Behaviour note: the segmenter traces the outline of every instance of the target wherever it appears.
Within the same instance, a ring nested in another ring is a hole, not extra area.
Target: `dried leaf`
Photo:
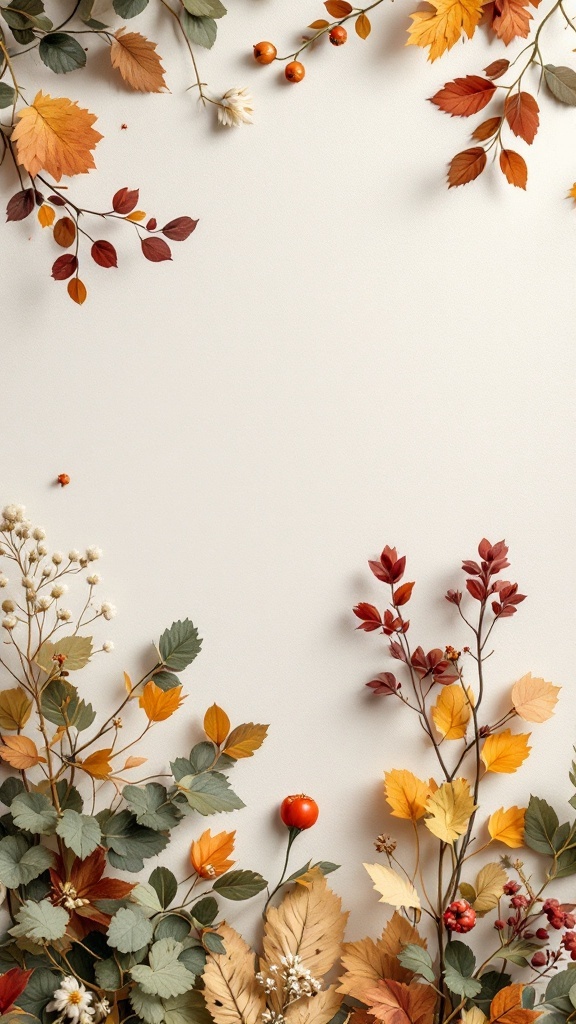
[[[38,221],[43,228],[51,226],[53,224],[55,217],[55,210],[50,206],[43,204],[38,211]]]
[[[506,98],[504,112],[511,131],[529,144],[533,142],[539,126],[539,107],[533,96],[525,92],[520,92]]]
[[[214,703],[207,711],[205,715],[203,727],[206,734],[210,740],[220,746],[229,734],[231,725],[229,718],[225,711]]]
[[[465,833],[472,813],[476,809],[468,780],[462,778],[458,778],[450,782],[443,783],[434,794],[430,796],[427,805],[427,811],[430,816],[425,819],[425,825],[437,838],[446,843],[452,843]]]
[[[334,985],[317,993],[313,998],[297,1000],[288,1006],[283,1015],[288,1024],[328,1024],[337,1013],[341,1005],[342,1000],[335,985]]]
[[[80,305],[83,304],[87,296],[87,290],[85,285],[79,278],[75,277],[70,280],[67,287],[68,294],[73,301]]]
[[[16,143],[18,161],[33,177],[43,170],[59,182],[64,174],[70,176],[86,172],[95,166],[91,151],[103,136],[92,127],[97,117],[66,98],[54,98],[39,91],[32,104],[21,109],[16,116],[20,119],[12,134],[12,141]]]
[[[15,731],[21,729],[26,723],[30,717],[32,706],[32,701],[21,687],[15,687],[0,691],[0,728],[4,730]]]
[[[345,0],[326,0],[324,5],[332,18],[339,19],[344,17],[352,13],[353,9],[350,3]]]
[[[360,14],[355,22],[355,29],[357,34],[360,38],[365,39],[370,35],[372,27],[369,19],[366,14]]]
[[[512,689],[512,702],[517,715],[526,721],[541,723],[553,716],[555,706],[558,700],[559,687],[538,677],[532,677],[531,673],[528,673],[515,683]]]
[[[139,190],[129,190],[126,186],[116,192],[113,198],[112,205],[115,212],[124,215],[130,213],[136,206],[139,196]]]
[[[500,990],[491,1002],[489,1019],[491,1024],[530,1024],[539,1016],[541,1011],[525,1009],[522,1005],[522,994],[525,986],[521,984],[512,984]]]
[[[454,187],[464,185],[476,179],[482,172],[486,165],[486,152],[480,147],[473,147],[456,155],[450,163],[448,177],[449,187]]]
[[[321,30],[328,27],[330,23],[324,19],[318,19],[311,23],[308,27],[315,30]]]
[[[106,240],[96,240],[91,247],[91,255],[94,261],[100,266],[104,268],[110,268],[117,267],[117,253],[114,246]]]
[[[64,280],[70,277],[77,270],[78,264],[77,257],[73,254],[64,254],[56,259],[52,267],[51,275],[56,280]]]
[[[263,989],[255,979],[255,958],[253,952],[241,936],[233,929],[225,923],[219,925],[218,932],[221,936],[225,946],[225,954],[209,954],[203,974],[204,994],[207,1007],[216,1024],[258,1024],[266,1005]]]
[[[419,11],[410,15],[413,23],[408,30],[409,34],[407,45],[413,44],[429,48],[429,60],[434,61],[459,41],[463,32],[471,39],[484,11],[482,0],[428,0],[433,11]]]
[[[492,840],[500,842],[511,848],[521,848],[524,841],[524,830],[526,809],[513,806],[508,809],[501,808],[492,814],[488,822],[488,830]]]
[[[489,863],[480,870],[476,879],[475,888],[476,897],[473,903],[473,907],[477,914],[482,915],[495,908],[503,893],[503,888],[509,877],[499,863]]]
[[[508,69],[510,65],[510,61],[506,59],[497,59],[486,67],[484,71],[488,78],[495,80],[501,77]]]
[[[149,238],[150,237],[141,239],[141,244],[142,252],[146,259],[152,262],[160,262],[172,259],[170,248],[164,240],[157,237]]]
[[[135,90],[150,93],[160,92],[166,85],[164,78],[164,70],[159,56],[156,52],[156,45],[137,32],[127,32],[123,26],[115,33],[110,52],[112,66],[119,70],[123,80]]]
[[[480,111],[490,102],[496,92],[496,88],[490,80],[473,75],[468,75],[463,78],[457,78],[453,81],[449,82],[430,99],[435,104],[442,110],[452,116],[462,116],[467,117]]]
[[[484,743],[481,753],[481,757],[487,771],[498,773],[514,773],[528,756],[531,749],[527,744],[531,734],[512,734],[508,728],[499,733],[488,736]]]
[[[472,695],[470,689],[467,694],[460,684],[452,684],[441,689],[435,705],[432,709],[432,718],[439,733],[447,740],[462,739],[466,734],[467,728],[471,715],[471,709]]]
[[[496,35],[507,45],[517,38],[526,38],[529,32],[532,16],[527,9],[529,0],[495,0],[492,27]]]
[[[225,873],[235,862],[230,857],[234,849],[235,831],[230,833],[222,832],[214,836],[211,835],[211,830],[207,829],[202,834],[199,839],[192,842],[190,856],[192,865],[197,874],[202,878],[214,879]]]
[[[362,1002],[366,1002],[366,993],[372,989],[378,980],[392,979],[398,981],[411,981],[413,973],[401,966],[396,955],[408,944],[416,944],[426,949],[426,941],[407,920],[395,911],[378,942],[369,938],[355,942],[343,943],[341,960],[346,973],[339,979],[340,983],[339,992],[357,999]]]
[[[99,779],[105,779],[109,777],[112,771],[110,760],[112,752],[112,748],[103,748],[92,753],[82,761],[76,762],[76,766],[80,768],[92,777]]]
[[[151,679],[146,684],[139,699],[139,705],[145,712],[151,722],[163,721],[172,716],[181,705],[185,697],[182,697],[182,686],[177,686],[165,691],[163,690]]]
[[[46,759],[40,755],[34,742],[26,736],[18,735],[12,736],[2,736],[2,740],[3,744],[0,748],[0,758],[17,770],[26,770],[40,763],[46,763]]]
[[[387,1024],[432,1024],[436,999],[436,992],[431,986],[413,982],[409,985],[390,980],[379,982],[376,988],[367,994],[367,1001],[370,1013]]]
[[[58,245],[64,248],[68,248],[74,243],[76,236],[76,227],[73,220],[68,217],[63,217],[58,220],[54,226],[53,233],[54,239]]]
[[[392,816],[399,818],[416,821],[426,813],[426,805],[431,792],[429,784],[421,780],[408,770],[404,769],[395,769],[385,773],[385,791],[386,799],[391,809]]]
[[[420,899],[414,886],[405,878],[389,867],[379,864],[363,864],[373,882],[375,890],[380,893],[381,897],[380,901],[396,907],[415,908],[420,910]]]
[[[257,749],[262,745],[267,734],[268,726],[266,725],[251,723],[245,723],[235,728],[229,736],[224,751],[226,755],[236,760],[252,756]]]
[[[145,757],[133,756],[129,756],[126,760],[124,766],[124,770],[126,770],[141,766],[142,765],[147,762],[148,759]]]
[[[525,189],[527,182],[527,166],[525,161],[522,156],[511,150],[502,150],[500,156],[500,167],[507,180],[511,185]]]
[[[316,978],[321,978],[333,967],[339,956],[346,922],[348,914],[341,911],[341,899],[330,890],[324,876],[320,875],[309,888],[298,887],[287,893],[279,906],[269,908],[266,917],[263,945],[264,957],[268,965],[280,965],[280,958],[289,954],[300,956],[304,967]]]
[[[502,121],[502,117],[493,117],[483,122],[476,128],[472,134],[472,137],[478,141],[485,141],[495,135],[500,127]]]

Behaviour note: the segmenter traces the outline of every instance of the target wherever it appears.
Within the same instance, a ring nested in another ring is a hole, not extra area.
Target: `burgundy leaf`
[[[156,218],[151,217],[148,221],[146,225],[146,229],[149,231],[154,231],[157,227],[157,222]]]
[[[73,275],[78,266],[78,261],[76,256],[68,253],[57,258],[52,267],[52,277],[56,280],[65,280]]]
[[[50,195],[47,200],[53,205],[58,207],[62,207],[66,205],[65,201],[62,197],[55,195]]]
[[[473,579],[466,579],[466,588],[473,598],[479,601],[483,601],[486,596],[486,588],[480,581]]]
[[[187,239],[197,226],[198,221],[186,216],[174,219],[161,229],[163,234],[170,239],[178,241]]]
[[[138,202],[139,194],[139,190],[129,190],[126,186],[115,193],[112,202],[113,208],[115,212],[123,215],[128,214],[134,210]]]
[[[26,189],[15,194],[9,201],[7,205],[7,221],[16,221],[25,219],[33,211],[35,203],[35,194],[33,189]]]
[[[101,267],[106,268],[117,267],[117,254],[113,245],[105,240],[96,240],[92,246],[91,253],[93,259]]]
[[[146,259],[153,262],[160,262],[172,259],[170,248],[164,240],[157,237],[145,238],[141,240],[142,252]]]

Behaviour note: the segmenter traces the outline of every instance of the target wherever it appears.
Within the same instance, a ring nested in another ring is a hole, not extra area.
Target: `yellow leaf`
[[[204,718],[204,730],[209,739],[218,746],[222,744],[230,732],[230,728],[231,724],[228,716],[225,711],[216,704],[213,704],[207,711]]]
[[[576,200],[576,182],[569,191],[568,196]]]
[[[483,0],[428,0],[431,10],[418,12],[411,14],[412,24],[409,29],[409,38],[406,45],[414,44],[423,47],[429,47],[429,60],[434,61],[459,41],[463,32],[471,39],[482,16],[483,10]]]
[[[156,45],[137,32],[126,32],[124,27],[116,31],[110,52],[112,66],[120,71],[122,77],[126,83],[136,90],[150,93],[160,92],[166,85],[164,78],[164,71],[159,56],[156,52]]]
[[[461,1018],[462,1024],[488,1024],[488,1019],[481,1009],[478,1007],[472,1007],[471,1009],[461,1011]]]
[[[322,874],[321,869],[317,866],[313,866],[292,880],[297,884],[309,888],[314,882],[318,876]]]
[[[126,220],[133,222],[138,222],[144,220],[146,217],[146,212],[141,210],[135,210],[126,216]]]
[[[434,1017],[434,1010],[436,1003],[436,991],[430,986],[415,982],[408,985],[389,980],[380,982],[367,996],[369,1012],[385,1024],[432,1024]]]
[[[328,1024],[338,1012],[342,1002],[341,996],[338,995],[337,989],[335,985],[320,991],[312,998],[307,998],[296,1000],[287,1007],[283,1014],[286,1024]]]
[[[385,773],[385,795],[393,816],[404,819],[416,821],[425,814],[427,801],[430,795],[430,788],[429,784],[421,780],[408,770],[394,769]]]
[[[32,703],[24,690],[20,686],[0,691],[0,728],[5,730],[14,731],[23,727],[29,719],[32,707]]]
[[[211,830],[207,829],[202,834],[199,839],[192,842],[191,846],[190,857],[193,868],[201,878],[214,879],[225,873],[235,862],[229,858],[234,849],[235,831],[230,833],[224,832],[211,836]]]
[[[512,689],[512,702],[517,715],[525,721],[541,724],[553,715],[555,706],[558,700],[559,687],[541,678],[535,677],[528,673],[515,683]]]
[[[209,954],[203,973],[204,995],[207,1008],[216,1024],[258,1024],[266,1005],[263,988],[258,983],[255,977],[254,954],[242,937],[232,928],[223,922],[218,927],[218,934],[222,937],[225,947],[225,954]]]
[[[447,740],[460,739],[466,735],[467,727],[471,714],[471,707],[472,695],[469,690],[467,694],[459,683],[442,687],[436,702],[432,710],[432,717],[439,733]]]
[[[487,736],[481,752],[481,757],[487,771],[498,773],[514,773],[528,756],[531,749],[527,744],[531,734],[514,734],[508,729],[501,732]]]
[[[66,98],[54,98],[40,91],[30,106],[26,106],[18,112],[19,121],[12,134],[12,141],[16,143],[18,161],[33,177],[43,170],[59,182],[64,174],[70,176],[86,172],[95,166],[91,152],[103,136],[92,128],[97,117]]]
[[[185,698],[181,696],[182,686],[174,687],[164,692],[153,680],[148,680],[139,699],[139,704],[143,709],[151,722],[157,722],[167,720],[179,708]]]
[[[379,864],[365,864],[364,866],[373,881],[374,887],[381,896],[380,902],[386,903],[393,906],[420,909],[421,904],[417,891],[411,882],[389,867]]]
[[[517,983],[508,986],[500,990],[493,999],[490,1006],[490,1024],[530,1024],[540,1015],[541,1011],[524,1009],[522,1005],[522,993],[525,986]]]
[[[524,841],[524,826],[526,809],[513,806],[505,811],[503,807],[492,814],[488,822],[488,830],[492,840],[501,842],[511,848],[521,848]]]
[[[427,805],[427,811],[430,816],[425,819],[425,824],[432,833],[443,842],[452,843],[465,833],[472,813],[476,809],[468,781],[462,778],[458,778],[450,782],[445,782],[439,788],[429,799]]]
[[[476,879],[475,888],[476,895],[473,905],[474,910],[481,916],[493,909],[497,906],[499,900],[503,893],[503,888],[509,877],[499,863],[489,863],[480,870]]]
[[[45,204],[43,204],[38,211],[38,220],[42,227],[46,227],[51,226],[55,218],[55,212],[53,208]]]
[[[351,996],[361,1002],[366,1002],[366,993],[374,988],[378,980],[390,979],[400,981],[411,981],[413,973],[400,965],[396,955],[408,944],[413,943],[426,949],[426,941],[407,920],[396,911],[386,926],[380,939],[375,941],[370,938],[343,944],[341,958],[345,973],[340,979],[339,993]]]
[[[13,736],[2,736],[3,745],[0,748],[0,757],[14,768],[18,770],[26,770],[40,763],[46,763],[46,759],[40,755],[34,742],[27,737],[19,735]]]
[[[131,695],[133,688],[133,684],[131,678],[127,672],[124,672],[123,675],[125,688],[128,695]]]
[[[76,762],[76,765],[92,777],[99,779],[105,779],[109,777],[112,771],[110,760],[112,752],[112,748],[103,748],[92,753],[82,761]]]
[[[234,729],[228,738],[224,753],[236,760],[252,756],[256,749],[260,747],[266,737],[268,729],[267,725],[247,723],[239,726]]]
[[[287,893],[278,907],[270,907],[266,915],[263,944],[264,958],[269,966],[276,965],[281,966],[281,958],[289,954],[300,956],[304,968],[309,970],[314,977],[321,978],[332,968],[338,959],[348,914],[341,911],[341,899],[330,890],[324,876],[320,875],[309,888],[297,887]]]
[[[126,760],[124,766],[124,770],[126,770],[141,766],[148,761],[147,757],[129,756]]]

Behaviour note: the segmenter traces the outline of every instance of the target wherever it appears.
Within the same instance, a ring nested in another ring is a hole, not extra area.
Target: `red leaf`
[[[473,598],[479,601],[485,600],[486,595],[486,589],[483,583],[475,579],[466,579],[466,588]]]
[[[175,219],[168,223],[161,229],[163,234],[170,239],[178,241],[187,239],[197,226],[198,221],[188,217],[184,216]]]
[[[7,221],[16,221],[25,219],[33,211],[35,203],[34,189],[26,189],[15,194],[9,201],[7,205]]]
[[[525,92],[520,92],[507,98],[505,104],[505,117],[512,132],[530,145],[533,141],[539,128],[539,107],[533,96]]]
[[[64,248],[70,247],[74,242],[76,238],[76,227],[74,221],[69,217],[61,217],[55,224],[53,230],[53,236],[58,245]]]
[[[353,8],[346,0],[325,0],[325,6],[328,12],[333,18],[338,19],[346,16],[352,12]]]
[[[482,172],[486,165],[486,152],[480,147],[474,147],[456,155],[450,163],[448,176],[449,188],[466,184],[477,178]]]
[[[157,222],[156,218],[150,218],[147,223],[145,228],[149,231],[154,231],[157,227]]]
[[[49,195],[48,200],[53,206],[61,207],[65,206],[65,201],[62,197],[55,195]]]
[[[14,967],[0,977],[0,1014],[5,1014],[11,1009],[15,1001],[22,993],[25,989],[33,970],[23,970],[18,967]]]
[[[172,259],[170,248],[164,240],[157,237],[152,238],[145,238],[141,240],[142,252],[146,259],[153,262],[160,262]]]
[[[389,651],[391,656],[396,659],[406,663],[407,661],[406,655],[400,643],[396,641],[391,641],[389,645]]]
[[[510,61],[506,59],[498,59],[493,62],[484,69],[486,76],[493,80],[500,78],[508,69],[510,65]]]
[[[401,686],[400,682],[396,678],[393,673],[387,672],[383,672],[365,685],[372,689],[376,695],[389,695],[397,693]]]
[[[457,78],[453,81],[449,82],[430,99],[435,104],[442,110],[452,116],[461,116],[466,117],[478,112],[486,106],[495,94],[496,88],[489,80],[473,75],[469,75],[464,78]]]
[[[502,150],[500,157],[500,167],[507,180],[512,185],[526,190],[527,178],[527,166],[525,161],[522,156],[513,151],[507,150]]]
[[[406,604],[410,599],[415,582],[403,583],[394,593],[393,597],[395,606],[400,606]]]
[[[126,186],[115,193],[112,202],[114,212],[125,215],[133,211],[138,203],[139,194],[139,190],[129,190]]]
[[[64,254],[56,259],[53,265],[51,276],[56,280],[65,280],[70,277],[76,270],[78,265],[78,261],[76,256],[72,254]]]
[[[105,240],[96,240],[92,246],[91,251],[92,258],[100,266],[106,268],[117,267],[117,254],[113,245]]]
[[[502,117],[493,117],[479,124],[472,134],[473,138],[479,141],[485,141],[495,135],[499,128],[502,120]]]
[[[353,608],[353,613],[359,618],[365,621],[374,623],[378,626],[381,625],[381,617],[377,608],[371,604],[362,602]]]

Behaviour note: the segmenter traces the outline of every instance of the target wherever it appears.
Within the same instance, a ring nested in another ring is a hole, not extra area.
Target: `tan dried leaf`
[[[225,954],[212,954],[208,956],[203,975],[205,1002],[216,1024],[257,1024],[266,1005],[263,990],[255,979],[255,955],[243,938],[232,928],[225,923],[218,926],[218,932],[222,937],[225,947]]]
[[[263,945],[264,957],[268,965],[280,964],[280,958],[289,954],[300,956],[304,966],[316,978],[322,978],[333,966],[339,957],[345,926],[348,916],[341,908],[341,899],[330,890],[324,876],[318,876],[309,888],[300,886],[287,893],[279,906],[270,908],[266,916]]]
[[[338,1011],[342,1002],[342,998],[338,993],[337,987],[334,985],[317,993],[314,998],[299,1000],[291,1004],[286,1010],[283,1015],[287,1024],[328,1024]]]
[[[380,981],[375,989],[368,993],[367,1000],[370,1013],[386,1024],[432,1024],[436,999],[436,992],[431,986],[413,982],[409,986],[393,981]]]
[[[512,689],[512,702],[517,715],[524,720],[540,724],[548,719],[553,715],[555,706],[558,700],[559,687],[538,677],[533,677],[531,673],[528,673],[515,683]]]
[[[370,938],[343,944],[342,963],[346,972],[340,979],[340,992],[364,1002],[367,992],[374,988],[379,980],[389,979],[404,982],[412,980],[413,973],[400,965],[397,956],[404,946],[410,943],[426,948],[426,941],[408,921],[395,911],[385,928],[380,939],[375,941]]]
[[[115,34],[110,53],[112,66],[118,70],[125,82],[135,90],[150,93],[159,93],[166,87],[164,72],[159,55],[156,52],[156,44],[147,39],[138,32],[126,32],[123,26]]]
[[[74,175],[86,172],[95,166],[91,151],[103,136],[92,127],[97,117],[66,98],[54,98],[39,91],[32,104],[18,111],[19,122],[12,133],[12,141],[16,143],[18,162],[33,176],[44,170],[59,182],[63,175]]]

